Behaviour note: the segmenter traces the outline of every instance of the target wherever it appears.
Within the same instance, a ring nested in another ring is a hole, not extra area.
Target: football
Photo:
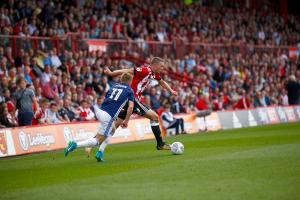
[[[175,142],[171,144],[171,152],[176,155],[178,155],[183,154],[184,150],[184,145],[180,142]]]

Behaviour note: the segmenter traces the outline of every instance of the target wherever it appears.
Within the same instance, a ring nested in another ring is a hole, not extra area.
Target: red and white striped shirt
[[[131,87],[133,89],[135,97],[136,98],[140,99],[141,96],[143,92],[151,82],[154,79],[158,81],[162,80],[161,79],[161,77],[159,73],[154,73],[150,67],[148,66],[150,65],[142,65],[142,66],[135,68],[134,69],[134,75]]]

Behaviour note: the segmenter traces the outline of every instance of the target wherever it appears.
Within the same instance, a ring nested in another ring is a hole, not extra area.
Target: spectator
[[[288,93],[288,97],[289,105],[296,105],[300,103],[300,84],[296,81],[296,77],[293,75],[292,74],[289,78],[289,80],[286,86],[286,89]]]
[[[243,95],[239,98],[237,102],[233,107],[235,109],[247,109],[251,108],[251,105],[249,95],[247,95],[245,91],[243,91]],[[263,100],[265,104],[265,101],[263,97],[262,102]]]
[[[208,96],[207,98],[204,94],[200,94],[200,97],[197,103],[196,104],[196,116],[199,117],[204,117],[204,118],[209,115],[210,115],[212,111],[209,105]]]
[[[66,122],[70,122],[70,119],[68,117],[67,110],[63,108],[65,107],[63,107],[64,101],[61,99],[60,98],[58,105],[58,113],[61,118]]]
[[[153,86],[150,90],[150,99],[151,107],[156,113],[159,108],[160,110],[161,105],[158,97],[157,96],[156,88],[154,87]]]
[[[171,112],[170,111],[170,107],[171,107],[168,103],[165,107],[165,111],[162,113],[161,117],[163,124],[163,125],[166,130],[170,129],[175,128],[176,132],[176,135],[179,135],[179,128],[181,129],[181,133],[184,134],[186,133],[184,129],[184,122],[183,118],[175,118]]]
[[[50,67],[48,64],[45,64],[44,71],[41,76],[40,79],[42,85],[46,84],[46,83],[50,82],[50,78],[52,75]]]
[[[100,108],[105,98],[105,96],[103,95],[98,97],[95,105],[93,106],[91,106],[91,111],[92,109],[93,113],[95,113],[94,108],[94,106],[98,106]],[[95,115],[95,119],[97,119],[97,115]]]
[[[254,107],[265,107],[270,105],[271,103],[270,104],[270,99],[269,97],[265,95],[265,91],[261,91],[263,92],[257,92],[254,99]]]
[[[14,95],[13,96],[16,102],[16,107],[18,111],[18,122],[20,126],[23,126],[32,125],[32,121],[34,117],[33,105],[36,109],[40,108],[37,101],[33,90],[28,88],[26,88],[26,82],[24,78],[20,77],[17,81],[18,91],[14,93]]]
[[[6,103],[7,107],[8,113],[7,117],[10,123],[14,125],[14,126],[18,126],[18,121],[16,113],[16,110],[14,105],[12,101],[9,101]]]
[[[41,106],[39,110],[35,113],[33,123],[32,123],[33,125],[44,124],[48,124],[48,115],[47,117],[48,112],[47,111],[49,107],[49,104],[47,99],[42,99],[41,102]]]
[[[95,117],[94,119],[95,115],[88,105],[88,102],[86,100],[82,100],[81,103],[80,107],[78,109],[79,113],[80,111],[79,117],[80,115],[80,121],[89,121],[95,119]]]
[[[57,100],[59,96],[58,92],[57,77],[54,75],[52,75],[49,82],[48,82],[43,85],[42,86],[42,95],[48,99],[51,100]]]
[[[17,126],[17,123],[16,122],[11,120],[12,119],[12,115],[11,117],[8,111],[8,109],[5,103],[1,103],[0,106],[0,126],[5,127],[13,127]]]
[[[283,90],[281,95],[280,96],[280,105],[287,106],[289,105],[289,102],[287,92],[286,90]]]
[[[50,125],[51,124],[63,123],[64,121],[60,116],[58,113],[58,108],[57,104],[53,102],[53,103],[50,104],[50,108],[46,110],[47,121]]]
[[[66,113],[67,117],[71,123],[73,121],[76,119],[76,115],[77,113],[79,116],[79,111],[77,111],[73,108],[72,108],[70,100],[68,98],[64,98],[63,102],[63,106],[60,110],[59,112],[62,113]]]

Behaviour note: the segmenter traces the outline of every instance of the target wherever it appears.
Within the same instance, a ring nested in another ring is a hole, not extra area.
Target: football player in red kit
[[[151,127],[156,139],[157,143],[157,150],[169,150],[170,146],[163,141],[161,134],[161,130],[159,124],[159,118],[158,114],[147,106],[141,103],[140,100],[143,92],[153,79],[157,80],[161,86],[169,91],[173,95],[178,95],[178,93],[171,88],[168,83],[161,79],[160,73],[163,68],[165,64],[164,60],[158,57],[154,57],[151,61],[149,65],[141,65],[143,66],[127,69],[117,70],[112,72],[108,69],[105,69],[104,72],[106,75],[114,77],[120,75],[124,73],[130,73],[134,75],[131,87],[133,89],[135,97],[133,113],[143,116],[150,119]],[[126,106],[123,111],[119,114],[118,118],[123,121],[127,111]],[[117,121],[116,126],[117,129],[117,124],[121,124]]]

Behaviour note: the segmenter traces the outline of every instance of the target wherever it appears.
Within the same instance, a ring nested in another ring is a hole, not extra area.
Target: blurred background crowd
[[[37,0],[31,1],[9,0],[0,3],[0,126],[9,127],[27,124],[20,123],[20,113],[26,113],[23,117],[29,117],[28,112],[33,114],[32,125],[95,120],[92,105],[102,103],[106,92],[118,79],[113,79],[104,75],[103,70],[108,65],[112,70],[130,67],[149,62],[152,56],[161,56],[167,61],[162,77],[180,94],[176,97],[171,95],[154,81],[144,94],[143,102],[160,112],[166,104],[170,104],[172,113],[192,113],[199,101],[215,111],[230,109],[243,109],[276,105],[290,105],[299,104],[300,61],[298,57],[290,58],[286,45],[296,46],[300,44],[300,18],[296,15],[290,15],[286,18],[280,14],[272,4],[265,4],[258,9],[249,9],[237,1],[199,1],[188,6],[182,0],[168,1],[134,0],[112,1],[103,0],[53,1]],[[93,51],[82,48],[77,51],[65,48],[49,47],[34,48],[29,45],[22,45],[14,51],[9,37],[28,38],[33,36],[54,38],[64,36],[70,32],[76,32],[83,39],[117,39],[139,43],[142,50],[149,48],[147,41],[157,41],[157,45],[180,40],[184,44],[198,43],[213,44],[237,44],[258,45],[269,48],[257,51],[250,48],[245,51],[219,50],[209,51],[193,48],[179,56],[165,52],[161,55],[142,54],[125,49],[113,52]],[[22,84],[32,92],[21,93]]]

